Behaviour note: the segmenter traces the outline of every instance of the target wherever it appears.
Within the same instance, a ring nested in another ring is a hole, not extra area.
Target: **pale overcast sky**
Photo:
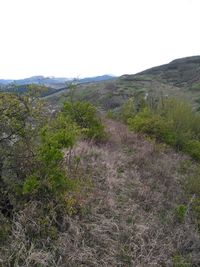
[[[120,75],[127,73],[132,74],[150,67],[168,62],[176,58],[200,54],[200,0],[0,0],[0,78],[22,78],[37,75],[67,77],[90,76],[106,74]]]

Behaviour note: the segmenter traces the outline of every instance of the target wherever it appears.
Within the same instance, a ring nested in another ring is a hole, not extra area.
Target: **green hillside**
[[[145,95],[145,93],[152,92],[168,96],[172,96],[184,99],[193,105],[197,110],[200,105],[200,56],[194,56],[196,57],[191,57],[174,60],[171,63],[149,69],[134,75],[124,75],[114,80],[110,81],[78,85],[76,91],[77,98],[81,100],[87,100],[105,110],[116,109],[120,107],[122,103],[132,96]],[[48,99],[56,104],[62,101],[63,91],[53,95]],[[64,92],[65,96],[68,92],[67,90]]]

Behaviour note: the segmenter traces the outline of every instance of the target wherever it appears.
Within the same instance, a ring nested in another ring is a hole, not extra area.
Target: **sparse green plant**
[[[115,115],[113,110],[108,110],[106,116],[108,119],[113,119],[117,116]]]
[[[200,230],[200,171],[199,166],[196,166],[194,170],[193,168],[193,173],[187,176],[185,183],[185,190],[187,194],[191,197],[190,204],[191,211],[193,212],[195,224],[196,224],[199,230]]]
[[[187,206],[182,204],[183,205],[180,205],[176,206],[175,210],[175,214],[179,222],[182,223],[184,221],[187,210]]]
[[[185,183],[185,189],[188,193],[192,194],[196,194],[195,195],[200,197],[200,171],[199,166],[194,169],[192,174],[188,175],[186,180]]]
[[[184,257],[180,255],[175,255],[173,258],[173,267],[190,267],[191,265],[190,263],[186,261]]]
[[[200,83],[194,83],[193,85],[192,83],[191,90],[195,91],[199,91],[200,89]]]

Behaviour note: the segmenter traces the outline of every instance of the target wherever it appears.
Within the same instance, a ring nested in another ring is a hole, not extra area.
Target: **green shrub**
[[[128,119],[128,124],[131,129],[136,131],[139,132],[147,134],[154,138],[158,139],[158,140],[166,142],[168,144],[174,144],[175,140],[175,135],[172,130],[169,123],[163,119],[160,115],[152,112],[147,108],[144,109],[144,110],[138,113],[135,117],[131,118]]]
[[[121,110],[120,109],[121,116],[120,116],[122,120],[126,123],[127,123],[127,120],[133,116],[134,116],[136,112],[135,108],[136,110],[135,105],[135,101],[133,97],[131,98],[126,102],[122,105]]]
[[[67,116],[73,121],[82,129],[82,133],[88,138],[93,138],[97,140],[101,140],[101,139],[105,138],[105,134],[104,127],[99,116],[97,115],[97,111],[95,107],[91,104],[87,102],[74,102],[76,103],[70,102],[65,102],[64,107],[64,112],[66,116]]]
[[[174,147],[179,150],[183,150],[197,160],[200,160],[200,116],[194,112],[190,106],[184,102],[173,99],[162,99],[159,105],[158,103],[156,108],[150,107],[145,107],[136,113],[127,113],[130,117],[126,120],[130,128],[131,129],[138,132],[144,133],[160,141],[173,146]]]
[[[23,185],[23,194],[26,194],[35,192],[38,188],[40,183],[39,182],[37,178],[38,177],[36,177],[32,175],[28,177],[25,181]]]
[[[61,197],[63,192],[68,192],[71,190],[73,190],[76,182],[68,177],[62,167],[63,157],[64,156],[63,151],[64,148],[71,149],[75,143],[78,136],[80,132],[77,126],[67,117],[64,114],[60,113],[54,119],[41,129],[40,134],[40,141],[37,148],[36,163],[37,163],[35,169],[31,175],[27,177],[23,184],[23,193],[31,195],[37,191],[38,195],[44,199],[50,195],[59,196]]]
[[[184,151],[188,153],[190,155],[197,160],[200,160],[200,141],[196,140],[191,140],[187,141],[187,142],[184,147]]]

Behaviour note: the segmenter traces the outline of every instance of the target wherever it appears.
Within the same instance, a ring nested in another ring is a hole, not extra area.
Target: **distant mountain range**
[[[116,77],[109,75],[101,75],[103,76],[88,77],[79,79],[71,78],[65,78],[49,77],[39,76],[35,76],[28,78],[16,80],[8,79],[0,79],[0,85],[8,85],[12,84],[19,85],[38,84],[43,85],[50,87],[54,87],[61,88],[66,83],[76,82],[77,84],[84,83],[94,82],[110,80],[114,79]]]

